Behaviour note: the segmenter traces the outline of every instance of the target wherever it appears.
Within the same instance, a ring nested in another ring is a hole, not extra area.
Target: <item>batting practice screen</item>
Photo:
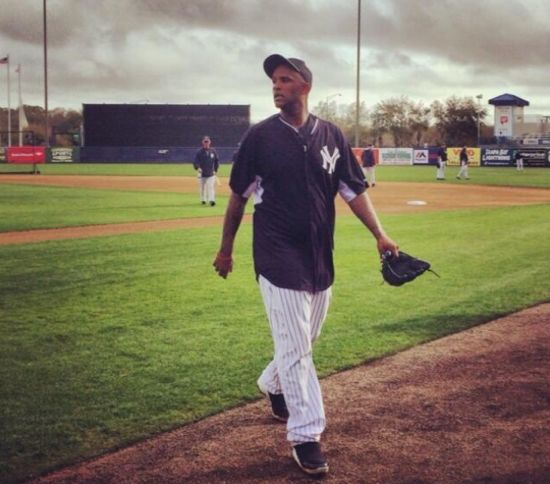
[[[250,105],[194,105],[156,104],[151,105],[121,104],[83,104],[84,146],[104,146],[108,147],[121,146],[168,146],[191,147],[199,146],[203,135],[211,136],[214,146],[236,146],[250,125]]]

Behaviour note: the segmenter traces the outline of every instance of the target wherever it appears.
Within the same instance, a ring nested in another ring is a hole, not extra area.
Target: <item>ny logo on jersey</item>
[[[332,155],[330,154],[327,146],[325,145],[320,152],[323,160],[323,168],[330,174],[334,173],[337,160],[340,158],[340,154],[338,148],[336,147]]]

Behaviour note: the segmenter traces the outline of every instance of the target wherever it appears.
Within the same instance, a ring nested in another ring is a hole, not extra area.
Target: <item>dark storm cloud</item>
[[[302,57],[314,68],[315,94],[321,85],[327,92],[321,96],[354,88],[357,0],[47,0],[50,78],[52,94],[84,100],[92,96],[111,102],[117,99],[160,98],[176,102],[207,98],[220,102],[248,101],[237,87],[246,85],[249,92],[266,95],[261,60],[272,51]],[[362,67],[369,89],[391,87],[396,92],[423,93],[436,88],[458,93],[465,89],[513,89],[517,86],[530,86],[537,95],[546,90],[550,53],[550,0],[362,0]],[[3,0],[0,21],[0,54],[7,53],[25,66],[25,92],[38,90],[42,61],[42,2],[38,0]]]
[[[367,30],[367,44],[383,50],[398,50],[414,53],[426,54],[445,59],[461,65],[480,65],[490,67],[511,64],[518,66],[547,64],[550,54],[550,32],[547,22],[550,12],[550,3],[536,0],[526,0],[522,2],[510,0],[506,2],[489,0],[483,2],[470,0],[457,1],[445,0],[425,0],[414,2],[406,0],[395,0],[386,2],[390,8],[385,13],[373,6],[370,12],[370,23],[367,15],[367,20],[372,28]]]
[[[251,0],[111,0],[81,1],[50,0],[48,4],[49,38],[52,46],[70,42],[81,43],[85,49],[92,39],[109,39],[115,47],[125,43],[132,32],[160,29],[175,34],[186,30],[201,29],[237,34],[258,43],[274,41],[285,42],[320,57],[335,47],[355,45],[356,1],[340,2],[336,0],[280,0],[276,2]],[[390,54],[399,53],[403,55],[425,54],[461,65],[497,66],[507,62],[520,66],[549,62],[550,56],[550,31],[545,20],[550,14],[550,3],[537,0],[480,1],[476,0],[371,0],[363,2],[363,46]],[[5,0],[9,8],[4,8],[0,20],[0,33],[22,42],[41,43],[41,2]],[[34,28],[28,28],[32,18]]]

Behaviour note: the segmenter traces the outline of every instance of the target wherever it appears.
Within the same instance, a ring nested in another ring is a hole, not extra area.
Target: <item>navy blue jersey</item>
[[[298,130],[287,123],[277,114],[250,128],[244,136],[232,168],[230,186],[233,192],[245,197],[254,196],[254,207],[253,250],[256,275],[262,275],[277,287],[314,292],[325,290],[333,284],[334,272],[332,255],[335,214],[335,196],[339,191],[347,201],[364,192],[366,186],[363,174],[346,139],[337,127],[310,114],[306,125]]]
[[[363,165],[363,167],[371,167],[375,166],[375,162],[374,155],[372,149],[365,149],[362,154],[361,157]]]
[[[219,159],[217,153],[214,149],[210,148],[208,149],[202,148],[195,154],[194,169],[201,169],[201,177],[210,177],[214,175],[218,171],[219,165]]]

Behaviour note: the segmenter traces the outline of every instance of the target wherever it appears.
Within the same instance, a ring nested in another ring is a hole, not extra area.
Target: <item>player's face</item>
[[[306,96],[309,91],[309,86],[304,80],[299,73],[285,65],[280,65],[274,71],[272,77],[272,87],[275,106],[280,109],[302,102],[303,97]]]

